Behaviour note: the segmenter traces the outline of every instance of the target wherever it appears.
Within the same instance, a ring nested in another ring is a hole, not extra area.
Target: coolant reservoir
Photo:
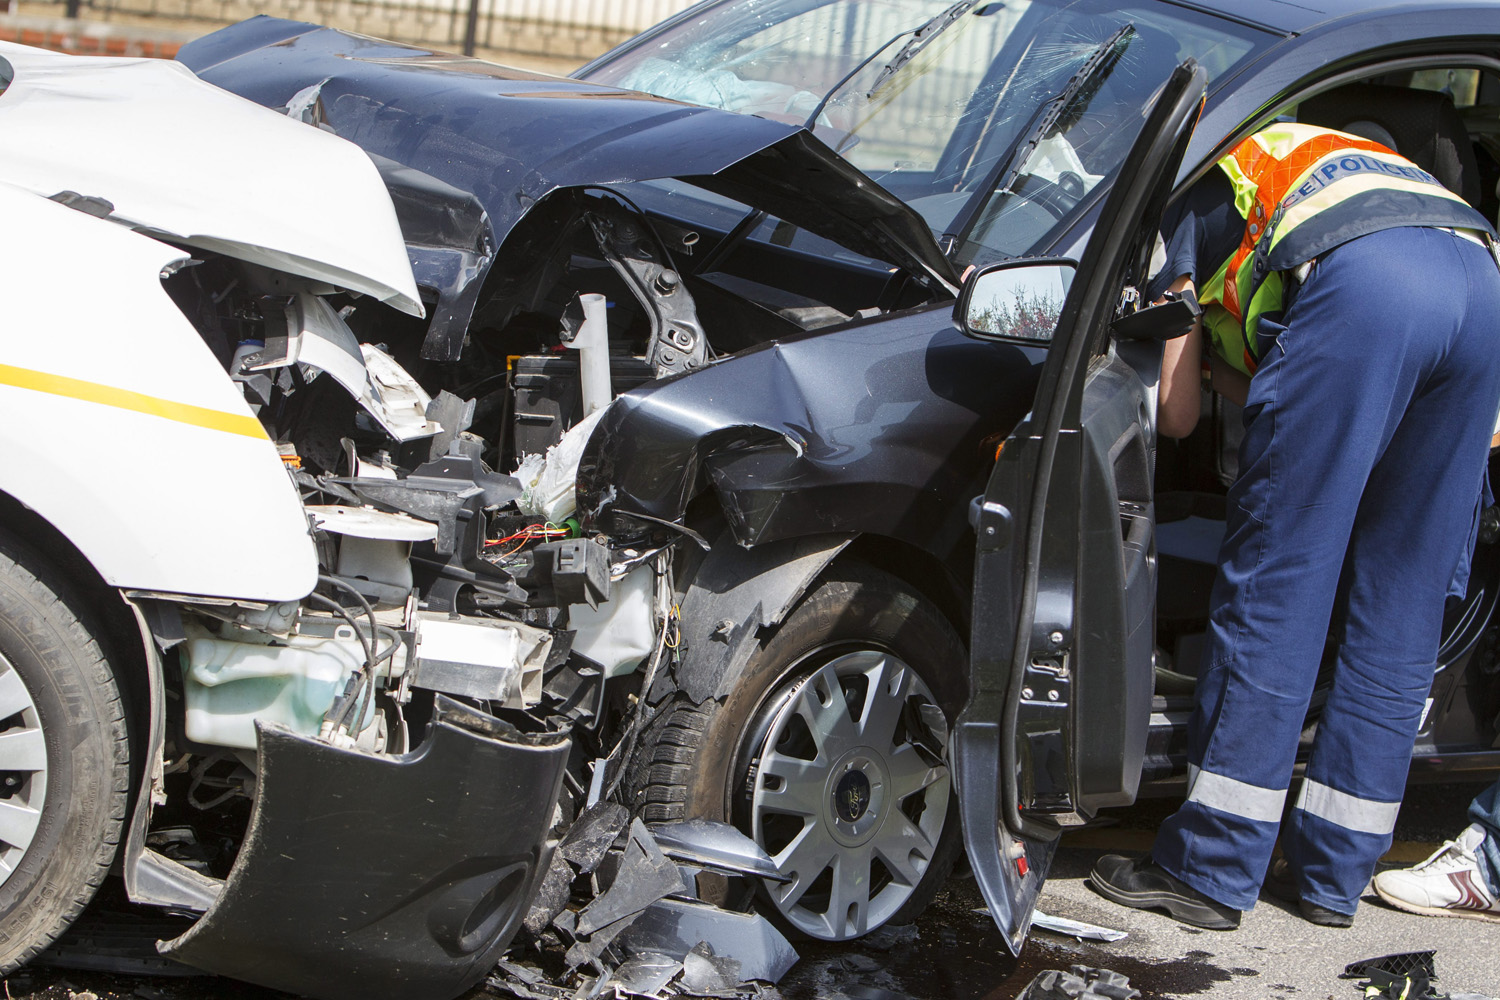
[[[189,638],[182,649],[187,738],[208,745],[255,749],[256,744],[255,720],[279,723],[302,735],[317,735],[324,715],[344,688],[351,674],[363,664],[363,652],[351,629],[343,628],[349,635],[323,639],[296,637],[293,645],[268,645],[198,636]],[[374,713],[373,705],[358,729],[363,729]]]
[[[569,606],[569,627],[577,632],[571,649],[603,666],[607,679],[632,673],[650,655],[657,641],[652,610],[654,574],[650,565],[641,565],[632,570],[612,585],[611,599],[595,609],[585,605]]]

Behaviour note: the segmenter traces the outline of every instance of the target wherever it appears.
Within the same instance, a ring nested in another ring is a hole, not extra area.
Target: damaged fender
[[[746,546],[817,534],[870,534],[894,538],[930,553],[957,574],[972,558],[972,540],[965,513],[969,499],[981,491],[1000,432],[1008,431],[1031,406],[1041,350],[975,342],[951,327],[945,306],[799,335],[751,349],[685,377],[653,382],[617,397],[590,439],[579,468],[578,506],[589,523],[606,532],[623,533],[643,525],[633,514],[680,523],[690,500],[712,486],[736,541]]]
[[[492,717],[440,695],[426,740],[413,753],[391,757],[341,749],[273,727],[260,727],[260,786],[247,838],[225,887],[210,910],[183,935],[158,946],[165,955],[205,970],[321,1000],[424,1000],[458,995],[486,975],[519,927],[550,857],[549,831],[571,743],[565,734],[524,735]]]
[[[5,365],[0,367],[0,418],[10,427],[34,427],[35,433],[11,435],[0,471],[0,489],[35,511],[72,542],[112,587],[267,601],[296,600],[310,591],[316,582],[316,557],[300,499],[272,442],[199,334],[164,291],[157,276],[184,259],[182,251],[0,182],[0,210],[14,231],[33,234],[29,240],[0,242],[0,286],[12,310]]]
[[[729,695],[758,643],[761,630],[779,624],[812,582],[852,540],[852,535],[826,535],[787,540],[747,549],[738,545],[730,534],[724,532],[701,564],[682,602],[682,639],[695,654],[675,665],[671,676],[661,675],[647,696],[654,703],[676,689],[697,704]]]

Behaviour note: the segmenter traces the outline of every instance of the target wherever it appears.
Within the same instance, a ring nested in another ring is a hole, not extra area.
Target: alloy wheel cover
[[[45,737],[35,702],[24,681],[9,660],[0,653],[0,885],[8,880],[17,868],[37,833],[46,796],[47,776],[47,753]]]
[[[948,727],[930,689],[910,666],[885,650],[862,650],[837,656],[780,689],[767,703],[772,716],[752,769],[751,833],[791,882],[765,884],[773,904],[797,930],[822,940],[850,940],[884,923],[911,897],[931,864],[943,831],[952,783],[947,763]]]

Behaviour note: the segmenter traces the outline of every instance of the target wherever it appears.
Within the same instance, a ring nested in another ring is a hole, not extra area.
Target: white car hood
[[[202,82],[180,63],[160,60],[72,56],[0,42],[0,57],[11,64],[15,78],[0,96],[0,179],[48,198],[65,191],[108,201],[115,207],[111,219],[162,237],[370,295],[414,316],[423,314],[394,207],[375,166],[358,146]]]

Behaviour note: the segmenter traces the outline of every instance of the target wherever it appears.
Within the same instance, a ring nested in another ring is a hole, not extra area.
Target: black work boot
[[[1273,897],[1289,904],[1295,904],[1300,915],[1309,922],[1317,925],[1339,928],[1352,927],[1354,916],[1329,909],[1301,898],[1301,894],[1291,870],[1289,862],[1284,858],[1277,858],[1272,862],[1263,887]]]
[[[1216,902],[1164,870],[1148,854],[1135,859],[1118,855],[1105,855],[1095,863],[1090,876],[1096,891],[1107,898],[1122,905],[1139,909],[1160,909],[1181,922],[1206,929],[1229,930],[1238,928],[1241,918],[1240,911]]]

